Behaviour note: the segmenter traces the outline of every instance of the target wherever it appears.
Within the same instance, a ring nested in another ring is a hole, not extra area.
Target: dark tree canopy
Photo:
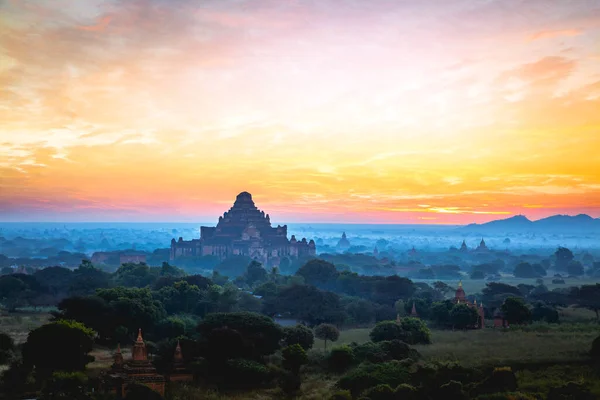
[[[23,360],[26,365],[36,368],[36,373],[43,377],[50,377],[54,371],[82,371],[89,362],[95,359],[87,354],[92,350],[95,332],[81,323],[73,321],[60,320],[40,327],[30,332],[26,342],[23,347]]]
[[[295,274],[303,277],[306,283],[323,288],[333,288],[335,285],[335,281],[339,274],[335,267],[332,263],[319,259],[314,259],[309,261],[298,270]]]
[[[506,320],[511,324],[523,324],[531,321],[531,312],[524,301],[520,298],[512,297],[508,297],[504,302],[501,307],[503,313]]]

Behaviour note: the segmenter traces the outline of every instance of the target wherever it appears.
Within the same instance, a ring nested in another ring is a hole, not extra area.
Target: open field
[[[496,366],[529,362],[543,363],[550,362],[569,362],[585,360],[590,349],[592,341],[600,334],[600,325],[588,324],[569,325],[569,324],[555,325],[536,324],[524,329],[502,330],[488,328],[483,330],[454,331],[446,330],[432,330],[432,344],[414,346],[427,361],[457,361],[466,366]],[[332,345],[336,346],[353,342],[362,343],[370,340],[369,335],[370,329],[362,328],[342,331],[339,340]],[[316,340],[314,348],[323,351],[323,340]],[[329,343],[328,348],[333,346]]]
[[[21,312],[8,314],[4,312],[0,314],[0,331],[9,335],[14,339],[17,344],[25,342],[30,331],[48,322],[51,317],[51,315],[47,313]]]

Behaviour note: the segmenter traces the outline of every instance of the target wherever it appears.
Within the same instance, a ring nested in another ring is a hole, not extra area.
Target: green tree
[[[79,322],[63,320],[59,320],[42,326],[30,332],[26,342],[23,347],[23,360],[25,364],[36,368],[36,374],[42,381],[56,371],[64,371],[69,372],[82,371],[89,362],[93,361],[95,357],[89,356],[93,346],[94,331]]]
[[[44,384],[42,392],[41,400],[90,400],[92,399],[91,395],[87,389],[88,378],[83,372],[62,372],[54,372],[51,377]]]
[[[299,344],[296,344],[285,347],[282,351],[283,360],[282,365],[293,373],[298,374],[302,365],[306,364],[308,361],[308,357],[306,352]]]
[[[465,304],[456,304],[451,310],[449,316],[450,323],[457,329],[465,329],[469,327],[476,326],[478,319],[478,313],[476,309]]]
[[[0,300],[9,312],[14,312],[18,306],[23,304],[24,294],[28,288],[26,284],[20,280],[10,275],[0,276]]]
[[[574,254],[567,248],[563,247],[559,247],[554,254],[556,259],[556,266],[558,270],[566,271],[568,265],[574,258]]]
[[[584,275],[584,267],[581,262],[572,260],[574,261],[570,261],[567,265],[567,273],[571,276],[580,276]]]
[[[430,331],[425,322],[418,318],[406,317],[401,319],[400,324],[401,328],[404,333],[405,337],[405,342],[412,345],[417,344],[431,344],[431,335]]]
[[[241,337],[243,342],[244,350],[250,357],[258,357],[274,353],[279,347],[279,343],[283,336],[283,329],[278,325],[269,317],[259,314],[247,312],[235,312],[233,313],[216,313],[207,315],[199,324],[197,329],[203,338],[210,338],[212,331],[225,327],[238,333]],[[206,345],[210,346],[210,339]]]
[[[15,346],[14,341],[11,336],[5,333],[0,332],[0,365],[7,364],[13,358],[14,354]]]
[[[536,278],[541,277],[546,275],[546,272],[541,265],[537,268],[533,265],[529,263],[525,262],[521,262],[515,266],[514,272],[514,276],[520,278]]]
[[[430,320],[435,324],[442,327],[446,326],[451,325],[450,318],[450,311],[454,305],[451,301],[447,300],[442,302],[436,302],[432,303],[430,310]]]
[[[347,303],[345,309],[347,315],[351,318],[353,322],[360,324],[365,324],[369,323],[374,320],[375,314],[375,305],[371,302],[367,300],[361,299],[354,299]]]
[[[381,321],[374,326],[369,335],[371,340],[375,342],[398,340],[404,341],[406,337],[405,333],[402,329],[400,325],[394,321]]]
[[[144,263],[134,264],[136,263],[125,263],[119,267],[113,276],[115,283],[120,286],[142,288],[154,284],[158,277],[161,271],[155,268],[151,268]]]
[[[600,284],[597,283],[593,285],[583,285],[579,288],[575,287],[571,289],[569,296],[572,300],[576,304],[580,307],[586,308],[595,312],[596,314],[596,318],[599,319],[600,301]]]
[[[524,301],[520,298],[512,297],[508,297],[504,302],[501,307],[502,311],[504,314],[506,320],[511,324],[523,324],[531,321],[531,312]]]
[[[334,371],[339,372],[347,370],[350,366],[354,363],[355,359],[354,353],[352,348],[346,345],[343,345],[332,349],[328,358],[328,363],[330,368]]]
[[[315,336],[320,339],[324,341],[324,345],[326,351],[327,348],[327,340],[334,342],[338,340],[340,332],[334,325],[328,324],[319,324],[315,329]]]
[[[304,264],[296,273],[296,275],[302,276],[306,283],[323,288],[332,288],[339,274],[335,267],[332,263],[319,259],[313,259]]]
[[[256,261],[252,261],[248,266],[246,271],[245,278],[246,282],[251,286],[258,282],[263,282],[267,280],[267,275],[268,275],[267,271],[263,268],[262,264]]]
[[[314,341],[314,335],[311,329],[301,324],[296,324],[298,325],[283,328],[284,341],[287,346],[290,346],[295,344],[299,344],[303,349],[308,350],[313,347]]]
[[[80,266],[73,271],[71,283],[69,289],[69,294],[72,296],[83,296],[93,294],[97,288],[106,288],[110,286],[110,274],[107,273],[93,266],[91,262],[87,260],[83,260]]]

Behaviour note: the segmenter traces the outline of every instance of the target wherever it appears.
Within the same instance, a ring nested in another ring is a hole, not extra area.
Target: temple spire
[[[142,332],[140,327],[138,330],[137,342],[142,342],[143,344]]]

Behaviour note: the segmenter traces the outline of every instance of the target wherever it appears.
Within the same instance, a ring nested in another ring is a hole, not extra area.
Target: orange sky
[[[470,223],[524,214],[533,219],[559,213],[600,215],[600,3],[592,1],[504,0],[363,1],[353,0],[205,0],[7,0],[0,3],[0,221],[213,221],[228,208],[240,191],[250,191],[259,207],[270,213],[274,222]]]

